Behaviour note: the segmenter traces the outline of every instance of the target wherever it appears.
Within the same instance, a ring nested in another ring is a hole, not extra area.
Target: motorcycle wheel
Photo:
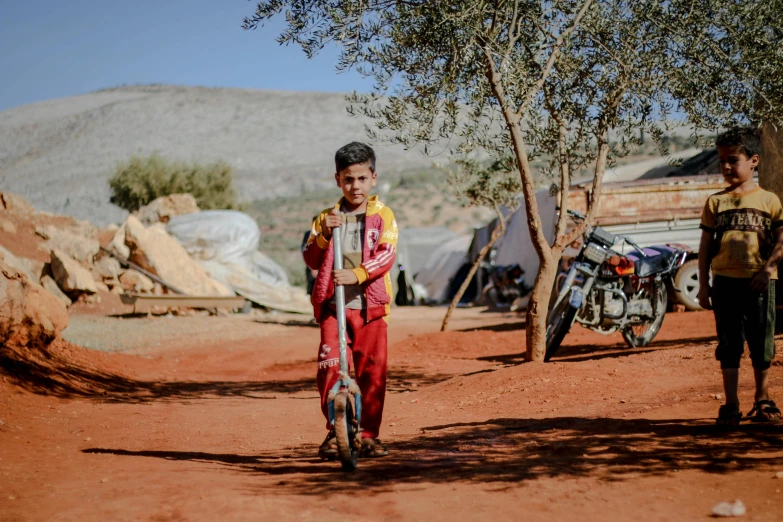
[[[658,315],[649,323],[630,326],[626,327],[622,333],[624,339],[629,347],[633,348],[646,346],[652,341],[660,330],[665,317],[667,300],[667,291],[665,286],[661,285],[659,292]]]
[[[574,321],[577,310],[570,305],[567,296],[554,309],[550,310],[547,320],[546,341],[546,350],[544,358],[544,362],[548,362],[556,353]]]
[[[342,390],[335,396],[334,403],[334,425],[338,456],[344,471],[354,471],[358,464],[358,460],[359,452],[355,441],[356,433],[354,422],[353,406],[348,395],[348,391]]]

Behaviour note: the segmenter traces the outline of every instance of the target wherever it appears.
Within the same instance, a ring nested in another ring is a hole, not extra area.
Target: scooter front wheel
[[[358,464],[359,451],[355,442],[357,431],[354,422],[355,417],[353,404],[347,390],[342,390],[336,394],[334,401],[334,427],[336,439],[338,456],[344,471],[351,471],[355,470]]]

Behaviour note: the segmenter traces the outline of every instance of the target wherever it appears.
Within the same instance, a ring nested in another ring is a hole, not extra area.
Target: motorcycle
[[[667,246],[639,247],[630,237],[614,235],[599,226],[586,229],[581,247],[567,272],[559,274],[556,282],[557,296],[547,318],[545,361],[549,361],[556,353],[566,335],[575,321],[592,330],[604,334],[620,331],[627,345],[632,348],[645,346],[651,342],[660,330],[666,312],[668,291],[675,291],[672,282],[675,272],[686,260],[689,251],[679,247]],[[611,249],[621,240],[634,249],[624,256]],[[585,220],[584,215],[576,211],[567,211],[574,220]]]
[[[510,311],[515,311],[516,305],[523,298],[530,294],[533,288],[525,283],[524,276],[525,272],[518,264],[510,265],[496,265],[494,259],[495,253],[493,249],[489,256],[489,262],[482,267],[487,275],[488,283],[482,288],[482,295],[484,303],[493,308],[502,308],[509,307]]]

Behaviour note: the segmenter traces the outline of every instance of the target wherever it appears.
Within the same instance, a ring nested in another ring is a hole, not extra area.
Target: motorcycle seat
[[[658,246],[654,247],[648,247],[643,249],[646,257],[637,252],[631,252],[625,256],[633,260],[635,267],[635,272],[638,277],[645,277],[668,270],[672,266],[673,262],[677,255],[678,251],[672,248],[663,246]]]

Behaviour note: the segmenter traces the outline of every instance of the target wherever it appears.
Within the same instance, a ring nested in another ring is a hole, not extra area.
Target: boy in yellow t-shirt
[[[736,127],[721,134],[716,139],[721,171],[729,187],[707,199],[701,221],[702,234],[699,251],[699,301],[702,307],[714,310],[719,343],[715,354],[721,365],[726,402],[719,410],[717,424],[723,426],[737,426],[742,418],[738,396],[738,373],[740,361],[747,339],[756,385],[754,408],[747,415],[756,422],[777,422],[782,414],[768,394],[770,363],[775,354],[774,337],[775,315],[775,283],[778,265],[783,258],[783,208],[778,196],[755,185],[753,176],[760,159],[760,140],[753,129]],[[713,276],[712,288],[709,277],[710,268]]]

